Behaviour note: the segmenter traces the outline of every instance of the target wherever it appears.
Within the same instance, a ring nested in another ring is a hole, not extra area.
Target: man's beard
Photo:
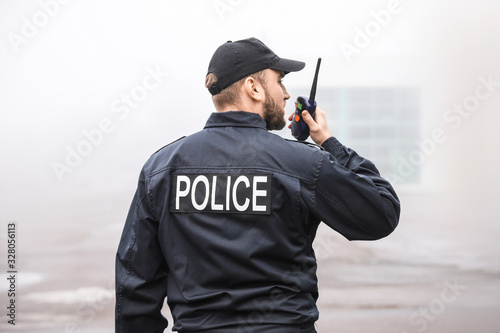
[[[284,128],[286,124],[284,117],[284,111],[266,94],[263,106],[264,110],[264,118],[266,125],[267,130],[280,130]]]

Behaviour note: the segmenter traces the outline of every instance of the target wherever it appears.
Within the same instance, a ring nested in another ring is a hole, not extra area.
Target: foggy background
[[[499,135],[500,115],[500,2],[492,0],[463,1],[268,1],[255,0],[158,1],[32,0],[0,2],[0,277],[1,332],[113,332],[114,319],[114,256],[142,165],[152,153],[173,140],[201,129],[214,109],[204,83],[208,63],[215,49],[226,41],[256,36],[282,57],[306,61],[306,69],[286,76],[284,83],[292,97],[287,104],[287,114],[293,113],[293,99],[309,93],[317,57],[323,57],[316,100],[327,114],[330,128],[342,143],[375,162],[382,174],[392,181],[403,205],[399,228],[387,238],[376,242],[349,242],[322,225],[315,244],[319,263],[320,290],[318,332],[498,332],[500,303],[500,218]],[[17,263],[16,326],[8,324],[7,224],[17,222]],[[278,134],[292,139],[287,128]]]

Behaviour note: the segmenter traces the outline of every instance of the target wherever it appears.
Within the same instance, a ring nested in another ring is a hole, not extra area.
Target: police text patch
[[[170,188],[170,212],[227,213],[266,214],[270,214],[271,208],[271,192],[272,174],[250,173],[205,173],[201,174],[181,173],[174,172],[171,176],[172,181]]]

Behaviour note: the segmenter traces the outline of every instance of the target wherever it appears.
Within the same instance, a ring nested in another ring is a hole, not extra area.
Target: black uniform
[[[318,225],[322,221],[350,240],[372,240],[384,237],[392,232],[398,223],[400,206],[397,196],[390,184],[380,176],[373,163],[342,145],[333,137],[325,141],[321,147],[286,140],[267,131],[265,121],[257,114],[246,112],[225,112],[212,114],[202,131],[168,145],[151,156],[141,172],[138,188],[131,206],[118,250],[116,265],[116,332],[162,332],[168,323],[159,312],[166,297],[175,322],[173,329],[183,332],[314,332],[313,324],[318,319],[316,261],[312,245]]]

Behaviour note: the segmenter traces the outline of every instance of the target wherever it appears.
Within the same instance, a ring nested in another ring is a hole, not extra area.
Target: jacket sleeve
[[[141,172],[139,184],[127,217],[119,245],[116,258],[115,276],[116,282],[115,332],[119,333],[132,332],[163,332],[168,325],[167,321],[160,312],[166,295],[166,286],[167,270],[158,239],[158,221],[153,215],[146,188],[145,173]]]
[[[400,210],[400,202],[393,188],[388,181],[381,177],[375,165],[370,161],[360,156],[353,150],[345,147],[335,138],[331,137],[321,145],[325,148],[316,177],[316,181],[308,186],[313,193],[309,193],[308,205],[316,216],[328,225],[350,240],[375,240],[389,235],[398,225]]]

